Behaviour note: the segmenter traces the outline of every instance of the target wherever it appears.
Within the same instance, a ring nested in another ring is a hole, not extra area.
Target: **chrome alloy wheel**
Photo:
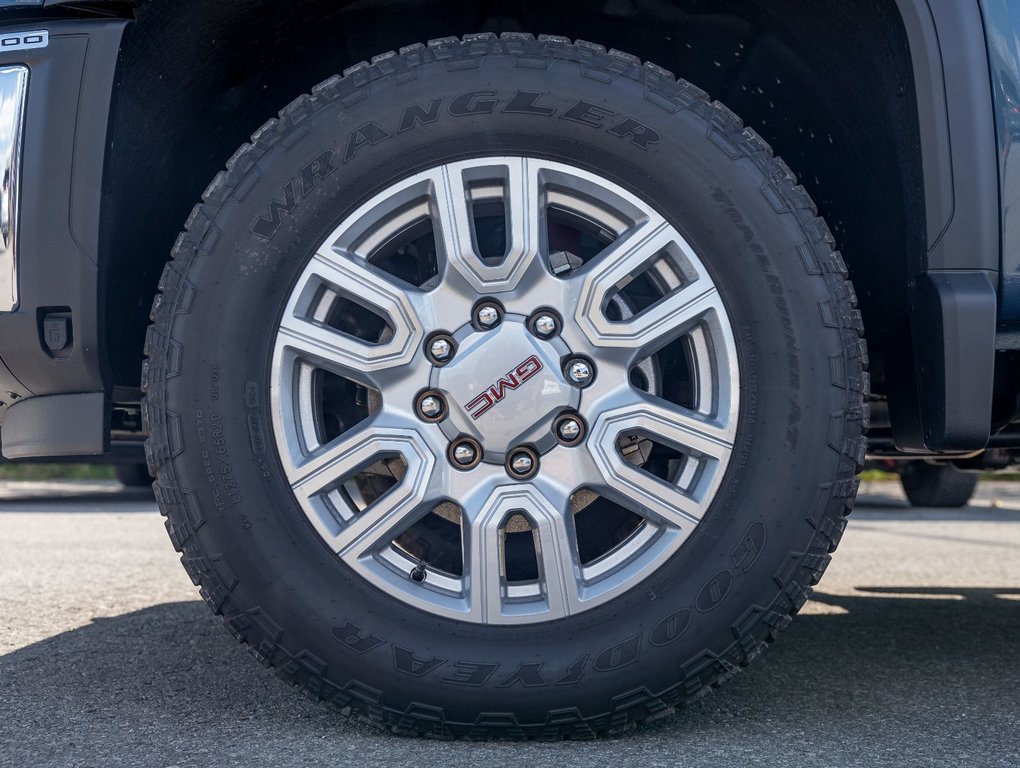
[[[419,173],[389,187],[348,216],[321,244],[298,279],[280,321],[273,356],[271,391],[276,445],[294,495],[316,531],[341,560],[369,582],[423,611],[476,623],[503,624],[554,620],[602,604],[648,577],[690,537],[715,496],[733,449],[739,400],[739,375],[732,331],[716,286],[689,244],[659,213],[623,188],[595,174],[563,164],[522,157],[498,157],[452,163]]]

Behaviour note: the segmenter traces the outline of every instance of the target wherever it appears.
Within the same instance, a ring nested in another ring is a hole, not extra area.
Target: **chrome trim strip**
[[[0,34],[0,53],[5,52],[27,50],[39,48],[44,48],[48,46],[48,30],[32,30],[27,32],[7,33]]]
[[[18,305],[18,293],[16,241],[18,217],[21,147],[29,71],[26,66],[17,65],[0,67],[0,174],[0,278],[0,312],[12,312]]]

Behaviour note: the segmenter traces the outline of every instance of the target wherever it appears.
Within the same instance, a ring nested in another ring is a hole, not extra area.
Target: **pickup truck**
[[[552,739],[614,735],[699,698],[759,657],[804,604],[837,547],[866,462],[899,469],[914,502],[964,504],[979,470],[1009,468],[1020,456],[1020,160],[1020,6],[1008,0],[559,0],[214,0],[0,0],[0,447],[6,460],[119,461],[152,486],[174,547],[205,601],[255,657],[307,694],[393,732],[441,737]]]

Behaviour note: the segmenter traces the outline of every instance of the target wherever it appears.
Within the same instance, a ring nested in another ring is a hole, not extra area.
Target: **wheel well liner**
[[[308,1],[285,15],[269,0],[219,0],[215,4],[169,0],[141,5],[123,43],[111,117],[103,195],[101,289],[107,331],[104,343],[114,384],[134,384],[138,379],[148,307],[169,251],[192,205],[232,152],[293,96],[365,58],[430,38],[484,31],[526,31],[585,39],[631,53],[678,73],[729,107],[774,146],[818,203],[848,264],[871,340],[873,390],[885,395],[900,376],[899,399],[915,412],[918,398],[911,347],[907,284],[927,268],[930,237],[946,227],[931,199],[936,192],[924,170],[911,40],[927,21],[916,7],[928,8],[925,0],[870,0],[866,4],[827,0],[792,0],[779,6],[756,0],[674,0],[667,2],[616,0],[597,6],[580,0],[546,3],[531,0],[478,2],[468,0],[365,2]]]

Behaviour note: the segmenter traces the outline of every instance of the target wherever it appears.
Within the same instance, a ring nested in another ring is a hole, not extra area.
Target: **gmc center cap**
[[[558,336],[544,341],[527,330],[524,316],[507,315],[498,329],[480,332],[467,325],[455,334],[459,344],[456,355],[448,365],[434,368],[430,380],[431,386],[443,392],[447,398],[449,417],[440,425],[451,440],[464,434],[475,438],[483,447],[485,462],[503,463],[507,450],[526,443],[542,453],[556,443],[552,430],[553,419],[566,409],[577,409],[581,392],[563,377],[560,361],[571,354],[569,348]]]

